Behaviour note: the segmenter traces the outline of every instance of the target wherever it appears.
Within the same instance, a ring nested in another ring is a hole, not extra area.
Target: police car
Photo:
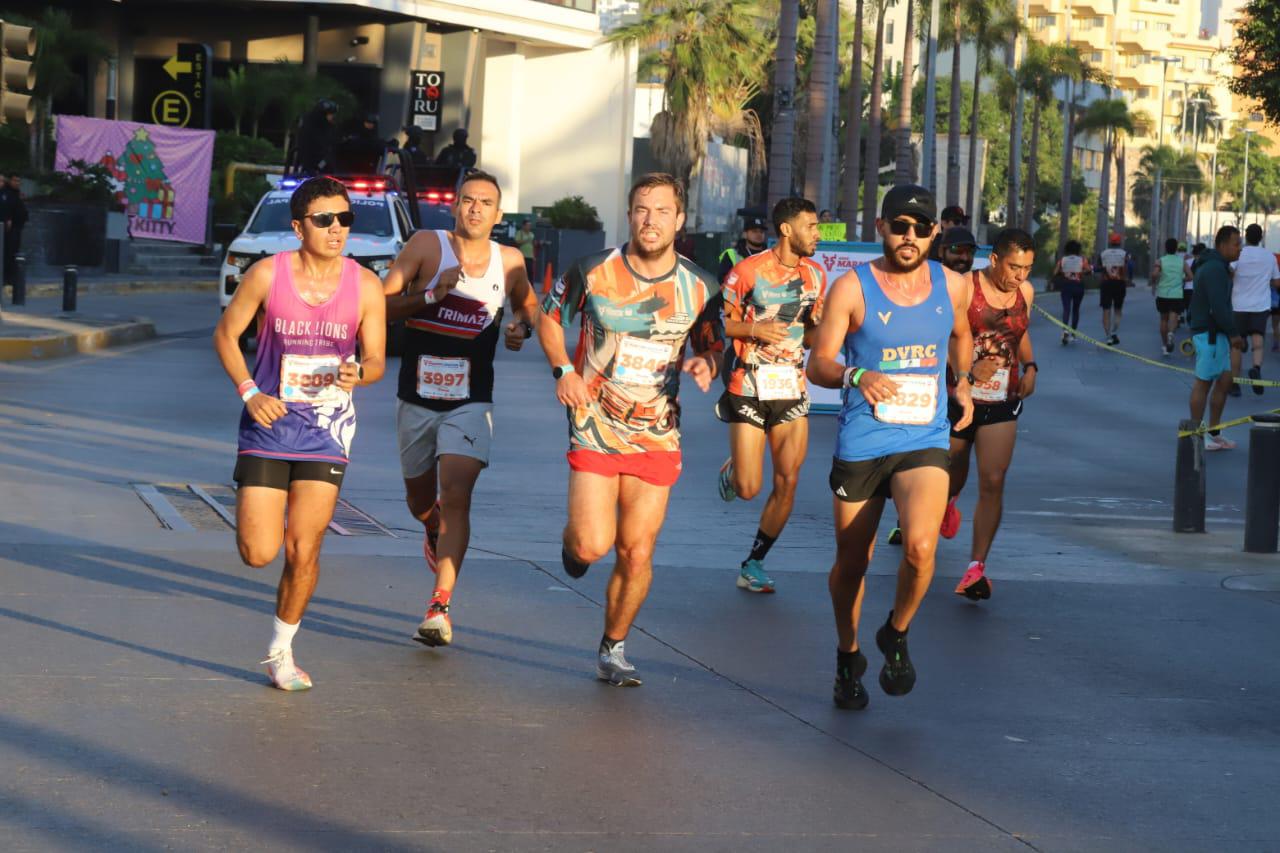
[[[384,178],[374,176],[341,178],[348,191],[354,218],[344,253],[384,279],[398,253],[414,231],[407,203],[403,195]],[[244,231],[231,242],[221,268],[219,295],[221,308],[225,310],[245,271],[258,260],[276,253],[298,249],[299,243],[292,229],[289,200],[300,179],[287,178],[282,180],[259,201]]]

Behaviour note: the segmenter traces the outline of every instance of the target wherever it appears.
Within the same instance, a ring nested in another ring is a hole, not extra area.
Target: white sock
[[[273,617],[273,634],[269,649],[269,655],[277,651],[291,649],[292,641],[300,626],[300,622],[295,624],[290,624],[283,621],[278,617]]]

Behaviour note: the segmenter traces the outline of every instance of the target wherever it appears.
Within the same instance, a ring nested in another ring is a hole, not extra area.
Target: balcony
[[[535,2],[539,2],[585,12],[592,13],[596,13],[596,0],[535,0]]]
[[[1080,17],[1108,16],[1112,14],[1112,7],[1111,3],[1104,0],[1075,0],[1071,4],[1070,8],[1073,16]]]

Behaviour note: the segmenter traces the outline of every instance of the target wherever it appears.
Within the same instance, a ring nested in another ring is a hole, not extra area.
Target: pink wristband
[[[251,378],[244,381],[237,386],[237,395],[243,395],[249,388],[256,387],[255,381]]]

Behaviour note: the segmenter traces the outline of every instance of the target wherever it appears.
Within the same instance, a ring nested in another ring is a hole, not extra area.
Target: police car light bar
[[[355,179],[344,179],[343,183],[350,188],[355,190],[372,191],[382,191],[386,189],[387,183],[385,179],[361,178]]]
[[[300,181],[296,179],[283,179],[278,182],[277,187],[279,189],[292,189],[297,187],[300,183]]]
[[[423,191],[418,193],[418,197],[427,201],[435,203],[444,202],[453,202],[455,198],[455,193],[451,191],[436,191]]]

